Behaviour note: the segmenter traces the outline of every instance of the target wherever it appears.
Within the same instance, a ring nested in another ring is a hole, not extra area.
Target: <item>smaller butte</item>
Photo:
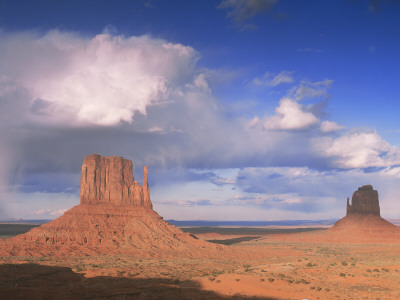
[[[366,243],[372,242],[387,243],[400,243],[400,228],[389,222],[380,216],[380,208],[378,192],[370,185],[366,185],[358,188],[353,194],[351,205],[348,197],[347,202],[347,212],[345,217],[336,222],[334,226],[327,231],[331,236],[332,240],[337,241],[361,242]]]
[[[352,204],[349,203],[349,198],[347,198],[347,208],[346,215],[352,215],[356,214],[367,215],[372,214],[370,215],[380,216],[380,210],[378,192],[373,189],[372,185],[364,185],[366,186],[359,187],[358,190],[353,193],[352,200]]]
[[[271,239],[278,240],[283,240],[293,242],[328,243],[384,243],[389,244],[396,243],[400,243],[400,228],[384,219],[380,215],[380,208],[378,192],[370,185],[366,185],[358,188],[353,194],[351,204],[348,197],[347,202],[346,216],[339,220],[330,228],[326,230],[320,230],[311,232],[271,236]]]

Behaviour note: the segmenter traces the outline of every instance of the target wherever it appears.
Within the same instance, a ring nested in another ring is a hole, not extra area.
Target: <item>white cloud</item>
[[[170,93],[177,92],[176,88],[186,82],[191,82],[193,78],[193,68],[198,56],[196,52],[190,47],[144,36],[136,37],[113,36],[107,33],[99,34],[91,39],[57,31],[52,31],[43,36],[31,34],[10,35],[2,34],[0,45],[0,66],[4,67],[0,70],[2,81],[8,80],[29,91],[32,116],[38,120],[57,124],[72,125],[92,124],[101,125],[116,125],[122,121],[131,122],[135,112],[146,113],[146,107],[159,104],[168,99]],[[207,88],[204,78],[198,76],[194,84]],[[0,89],[0,94],[5,94],[13,85],[9,85]]]
[[[400,163],[400,149],[391,145],[380,137],[376,132],[349,132],[335,139],[330,137],[324,138],[319,138],[315,140],[315,145],[317,150],[326,157],[330,157],[333,161],[333,166],[346,169],[351,168],[383,167],[398,164]]]
[[[201,73],[195,78],[193,82],[196,87],[199,88],[208,93],[211,93],[211,91],[208,85],[206,78],[207,75],[205,73]]]
[[[338,123],[331,121],[323,121],[320,128],[323,133],[328,133],[337,131],[345,129],[345,127],[338,124]]]
[[[270,72],[265,73],[263,77],[262,78],[258,78],[258,77],[253,80],[253,83],[257,85],[262,85],[270,87],[274,87],[284,83],[292,83],[294,80],[292,76],[292,72],[286,71],[282,71],[277,75],[273,77],[272,76]]]
[[[298,103],[288,98],[284,98],[280,100],[280,104],[278,108],[276,108],[276,115],[269,118],[264,124],[264,129],[277,130],[300,130],[309,128],[319,122],[319,120],[314,114],[310,112],[304,111],[302,106]]]
[[[246,127],[249,128],[253,128],[259,124],[260,122],[260,120],[258,116],[255,116],[248,122]]]

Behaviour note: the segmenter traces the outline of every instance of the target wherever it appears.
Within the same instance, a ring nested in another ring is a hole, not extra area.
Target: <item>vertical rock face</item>
[[[359,188],[353,193],[351,205],[349,202],[349,198],[347,198],[347,215],[354,214],[370,214],[380,216],[380,210],[378,192],[370,185],[366,185]]]
[[[80,182],[81,186],[80,201],[81,204],[101,204],[124,205],[130,205],[134,206],[152,208],[150,197],[150,193],[147,182],[147,166],[144,170],[143,188],[137,181],[134,181],[133,172],[133,165],[131,161],[123,158],[114,156],[110,157],[103,157],[97,154],[93,154],[86,157],[83,162]]]

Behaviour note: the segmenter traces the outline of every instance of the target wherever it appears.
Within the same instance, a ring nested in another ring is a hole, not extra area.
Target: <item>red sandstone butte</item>
[[[395,225],[389,222],[380,216],[380,209],[378,192],[370,185],[366,185],[358,188],[353,194],[351,205],[349,202],[349,198],[347,198],[347,211],[346,216],[336,222],[334,226],[328,230],[333,239],[354,241],[371,242],[400,243],[400,229]]]
[[[224,253],[225,247],[198,239],[163,220],[153,209],[147,180],[148,174],[147,167],[144,168],[143,185],[134,180],[132,162],[119,156],[103,157],[95,153],[86,157],[82,165],[80,203],[55,220],[33,229],[26,233],[7,240],[0,241],[0,255],[29,255],[33,256],[50,255],[62,256],[104,254],[126,254],[147,257],[167,257],[171,256],[198,257],[213,256]]]
[[[93,154],[85,157],[82,167],[80,185],[81,183],[80,204],[97,204],[126,205],[140,207],[152,208],[147,180],[148,174],[147,166],[144,167],[143,186],[133,179],[133,165],[131,161],[123,158],[114,156],[110,157],[103,157],[97,154]]]
[[[362,215],[370,214],[380,216],[380,210],[378,192],[370,185],[366,185],[359,188],[353,193],[352,200],[352,204],[349,203],[349,198],[347,198],[347,211],[346,215],[357,214],[364,214]]]
[[[375,243],[396,244],[400,244],[400,228],[389,222],[380,216],[380,209],[378,192],[370,185],[366,185],[359,188],[353,193],[352,204],[349,203],[349,198],[347,198],[347,211],[346,216],[339,220],[329,229],[304,233],[281,235],[275,235],[272,239],[276,239],[295,242],[328,243]]]

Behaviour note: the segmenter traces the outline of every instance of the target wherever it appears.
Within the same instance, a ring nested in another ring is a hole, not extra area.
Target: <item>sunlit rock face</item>
[[[378,192],[370,185],[364,185],[366,186],[359,187],[358,190],[353,193],[351,205],[349,202],[349,197],[347,200],[347,215],[356,214],[370,214],[380,216],[380,210]]]
[[[126,254],[147,257],[198,257],[224,255],[225,251],[222,246],[214,244],[198,239],[165,221],[152,208],[149,186],[147,182],[148,170],[144,166],[143,186],[133,179],[133,165],[131,161],[117,156],[105,157],[95,154],[86,157],[82,165],[80,204],[67,211],[60,217],[39,227],[33,228],[28,232],[0,242],[0,256],[24,256],[28,255],[39,256],[103,255]]]
[[[150,192],[147,181],[148,171],[146,166],[144,167],[143,186],[133,179],[133,165],[131,161],[118,156],[104,157],[93,153],[85,158],[82,166],[81,177],[81,185],[80,204],[101,204],[124,205],[130,205],[134,206],[152,208],[152,204],[150,198]]]

